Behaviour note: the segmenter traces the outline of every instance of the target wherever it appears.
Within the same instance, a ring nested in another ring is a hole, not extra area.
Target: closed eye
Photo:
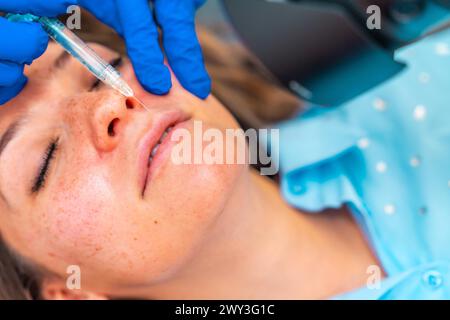
[[[44,187],[46,180],[51,164],[52,161],[58,148],[58,139],[56,139],[51,142],[47,148],[42,161],[40,168],[36,177],[35,177],[33,185],[31,191],[32,193],[36,193],[38,192]]]

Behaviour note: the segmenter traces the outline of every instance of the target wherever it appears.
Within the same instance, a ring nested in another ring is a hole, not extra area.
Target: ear
[[[52,279],[54,278],[44,280],[41,285],[41,297],[45,300],[108,300],[107,296],[93,292],[80,289],[71,289],[67,288],[65,281],[58,279]]]

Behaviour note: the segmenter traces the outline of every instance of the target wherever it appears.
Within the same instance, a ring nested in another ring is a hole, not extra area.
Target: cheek
[[[111,229],[112,201],[112,194],[108,182],[102,175],[96,174],[84,175],[79,171],[78,178],[62,183],[58,187],[58,192],[51,198],[45,218],[48,236],[53,238],[52,244],[62,249],[57,251],[65,252],[68,257],[79,257],[80,255],[90,255],[101,249],[104,243],[108,241],[109,233]]]

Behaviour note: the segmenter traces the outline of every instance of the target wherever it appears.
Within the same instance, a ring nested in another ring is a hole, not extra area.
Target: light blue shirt
[[[281,189],[286,200],[299,209],[311,212],[319,212],[326,208],[337,208],[347,204],[365,232],[387,275],[378,289],[365,288],[339,297],[358,299],[450,299],[450,30],[446,30],[397,51],[394,59],[407,63],[408,67],[398,75],[367,93],[342,106],[331,109],[314,108],[295,119],[280,125],[280,145]]]

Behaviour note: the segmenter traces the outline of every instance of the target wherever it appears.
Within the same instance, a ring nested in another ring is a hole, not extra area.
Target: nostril
[[[126,101],[126,105],[127,109],[132,109],[134,108],[136,103],[135,102],[133,99],[129,98],[127,98]]]
[[[115,131],[116,127],[117,123],[118,125],[119,120],[120,119],[117,118],[113,119],[110,123],[108,127],[108,134],[110,137],[114,137],[116,133]]]

